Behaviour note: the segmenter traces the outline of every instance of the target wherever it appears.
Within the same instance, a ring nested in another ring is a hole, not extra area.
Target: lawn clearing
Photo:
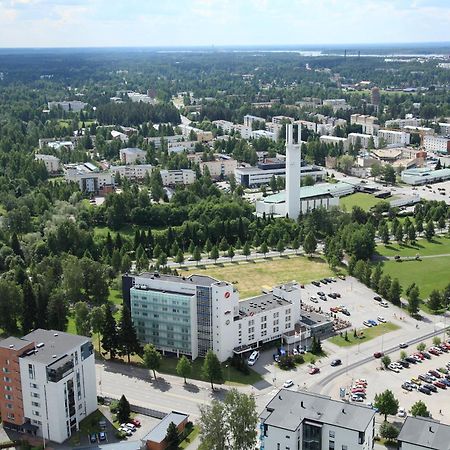
[[[204,267],[202,266],[190,268],[188,274],[198,273],[196,274],[208,275],[219,280],[227,281],[233,283],[239,291],[241,299],[251,297],[260,294],[263,287],[271,289],[274,285],[295,280],[301,283],[309,283],[311,281],[334,275],[326,262],[320,258],[309,258],[302,256],[289,255],[280,258],[266,259],[262,259],[246,262],[247,261],[214,265]]]
[[[377,198],[370,194],[362,193],[356,193],[340,198],[339,201],[339,205],[341,209],[345,209],[350,213],[353,207],[354,206],[358,206],[367,211],[374,206],[383,201],[388,201],[392,198],[386,200],[384,199]]]
[[[200,432],[200,428],[198,426],[194,426],[192,430],[188,436],[179,444],[179,449],[184,449],[188,448],[191,443],[196,439]]]
[[[400,244],[393,242],[387,245],[381,244],[376,247],[376,252],[383,256],[392,257],[396,255],[413,257],[418,254],[421,256],[426,256],[446,254],[450,254],[450,238],[446,236],[435,236],[431,242],[425,239],[420,239],[414,244]]]
[[[450,283],[450,256],[444,256],[446,257],[425,258],[421,260],[404,260],[400,262],[392,261],[386,261],[382,263],[383,272],[388,274],[393,278],[397,278],[402,286],[404,291],[411,284],[415,282],[419,288],[421,298],[426,299],[432,290],[437,289],[442,290]]]
[[[347,330],[347,340],[345,340],[345,330],[343,333],[343,338],[339,335],[334,336],[328,340],[330,342],[341,347],[346,347],[364,343],[377,337],[389,332],[394,331],[400,328],[399,326],[390,322],[380,324],[374,327],[357,330],[358,335],[362,332],[365,336],[362,338],[354,337],[354,330]]]

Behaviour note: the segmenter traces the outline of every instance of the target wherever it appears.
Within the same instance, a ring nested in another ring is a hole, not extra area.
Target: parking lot
[[[399,401],[399,406],[405,408],[408,414],[411,407],[416,401],[420,400],[424,401],[432,415],[436,419],[446,422],[450,421],[450,387],[443,389],[438,387],[436,393],[433,392],[429,395],[419,392],[415,389],[408,391],[402,388],[403,383],[429,371],[444,367],[450,362],[450,351],[439,356],[431,355],[431,359],[426,359],[416,364],[410,364],[409,368],[403,368],[397,373],[393,371],[382,369],[382,364],[380,359],[375,359],[371,362],[349,373],[337,378],[335,381],[327,386],[323,393],[331,396],[334,398],[339,398],[339,389],[344,387],[348,393],[358,378],[367,380],[366,398],[363,403],[370,403],[374,401],[375,394],[388,389],[392,390],[394,394]],[[400,354],[401,350],[389,355],[392,361],[396,361],[400,359]],[[409,355],[417,352],[416,346],[404,349]],[[427,345],[427,349],[433,345],[431,340],[425,342]],[[422,381],[422,385],[427,383]]]
[[[377,318],[381,316],[387,321],[393,322],[401,326],[416,326],[416,321],[410,318],[402,320],[406,314],[398,308],[390,304],[386,307],[381,307],[380,302],[374,301],[375,293],[353,277],[347,277],[344,281],[336,277],[336,282],[325,284],[321,283],[318,287],[312,284],[305,285],[302,295],[302,302],[315,308],[320,308],[322,312],[326,313],[330,312],[330,308],[342,305],[351,314],[348,317],[341,312],[336,313],[337,317],[351,322],[351,327],[359,329],[365,327],[363,322],[369,320],[374,320],[378,322]],[[342,297],[334,299],[328,296],[331,293],[337,293]],[[318,292],[324,292],[326,301],[320,299]],[[316,299],[311,302],[311,298]]]

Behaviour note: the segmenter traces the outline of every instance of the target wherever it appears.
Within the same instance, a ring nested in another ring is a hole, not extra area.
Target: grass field
[[[404,290],[413,282],[417,284],[420,290],[420,297],[425,300],[433,289],[443,289],[450,283],[450,256],[445,257],[440,257],[424,259],[419,261],[413,260],[399,262],[393,261],[385,261],[383,264],[383,272],[388,274],[393,278],[398,278]]]
[[[370,194],[362,193],[356,193],[340,198],[339,203],[340,208],[345,209],[349,212],[352,210],[353,206],[358,206],[367,211],[374,206],[384,200],[383,199],[379,199]]]
[[[400,328],[399,326],[390,322],[380,324],[374,327],[357,330],[358,335],[363,332],[364,338],[354,337],[354,330],[347,330],[347,336],[348,340],[347,340],[339,335],[337,335],[329,339],[329,342],[342,347],[346,347],[364,343],[377,337],[382,335],[396,330]]]
[[[416,256],[416,254],[423,256],[450,254],[450,238],[446,236],[435,236],[431,242],[424,239],[418,240],[415,245],[409,244],[400,244],[392,242],[386,246],[382,244],[377,246],[376,251],[381,255],[391,257],[396,255],[405,256]]]
[[[292,255],[279,258],[262,260],[257,260],[250,262],[239,262],[208,266],[205,268],[201,266],[189,269],[188,274],[194,273],[208,275],[220,280],[232,282],[239,291],[241,300],[242,299],[260,294],[263,288],[271,289],[274,285],[285,282],[295,280],[301,283],[307,283],[311,281],[333,275],[327,263],[322,258],[316,258],[310,259],[303,256],[297,256]]]
[[[194,426],[191,432],[179,445],[179,449],[184,449],[188,448],[190,444],[194,441],[199,434],[200,430],[201,429],[197,426]]]

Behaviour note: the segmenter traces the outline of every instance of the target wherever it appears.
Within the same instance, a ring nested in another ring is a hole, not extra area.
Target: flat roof
[[[119,152],[123,152],[131,154],[144,153],[145,153],[145,151],[141,149],[137,148],[124,148],[119,150],[121,151]]]
[[[37,329],[26,335],[21,339],[31,342],[35,342],[36,346],[35,351],[30,355],[25,354],[24,357],[29,358],[37,362],[48,364],[58,361],[70,351],[76,347],[81,345],[89,341],[89,338],[54,330]],[[39,344],[45,344],[39,348]],[[57,358],[53,358],[55,354]]]
[[[9,337],[0,341],[0,348],[5,348],[9,349],[20,350],[30,344],[30,342],[26,340],[20,338],[14,337]]]
[[[279,428],[295,431],[303,421],[308,420],[362,432],[366,430],[371,423],[375,414],[375,410],[367,406],[343,403],[342,401],[334,400],[329,397],[309,392],[302,391],[298,392],[285,389],[281,389],[268,404],[260,416],[265,424]]]
[[[177,427],[190,416],[180,413],[175,412],[171,412],[171,413],[164,417],[159,424],[156,425],[147,435],[142,438],[142,441],[149,441],[158,443],[163,441],[166,436],[168,427],[172,421]]]
[[[137,276],[139,277],[153,279],[164,281],[198,285],[203,286],[210,286],[214,284],[221,283],[220,281],[209,276],[205,275],[201,275],[193,274],[187,277],[181,276],[161,274],[154,272],[144,272]]]
[[[239,302],[239,312],[245,315],[250,315],[267,311],[278,308],[280,306],[286,306],[292,303],[276,296],[272,293],[268,293],[266,294],[262,294],[258,296],[243,300]]]
[[[408,416],[405,421],[398,437],[398,441],[414,444],[415,446],[437,450],[448,450],[450,445],[450,426],[427,418]]]

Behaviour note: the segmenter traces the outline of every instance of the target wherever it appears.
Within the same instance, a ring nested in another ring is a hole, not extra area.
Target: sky
[[[450,41],[450,0],[0,0],[0,47],[59,47],[176,46],[309,45],[360,43],[402,43]]]

